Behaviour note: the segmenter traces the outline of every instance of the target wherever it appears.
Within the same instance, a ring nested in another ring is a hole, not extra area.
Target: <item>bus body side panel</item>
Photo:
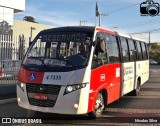
[[[141,84],[141,85],[145,83],[149,78],[149,60],[145,60],[143,61],[137,61],[136,64],[136,72],[137,70],[136,75],[136,79],[140,78]],[[135,87],[136,89],[136,84]]]
[[[120,70],[120,64],[109,64],[97,68],[91,71],[91,75],[90,88],[89,100],[88,111],[89,112],[94,110],[95,101],[98,94],[100,90],[105,89],[107,91],[107,95],[109,96],[104,96],[108,98],[107,99],[108,104],[114,101],[119,98],[120,98]]]
[[[143,64],[146,64],[142,67],[145,67],[142,69],[145,69],[144,76],[144,83],[143,84],[147,81],[149,80],[149,60],[145,60],[144,62],[146,62]]]
[[[135,63],[133,62],[127,62],[129,63],[125,62],[127,63],[122,63],[122,86],[121,84],[122,88],[121,96],[122,96],[130,92],[134,89],[135,83],[134,85],[135,79]]]

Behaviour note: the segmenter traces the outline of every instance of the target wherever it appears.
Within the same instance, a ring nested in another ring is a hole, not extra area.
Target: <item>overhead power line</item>
[[[130,27],[134,28],[139,27],[137,28],[142,27],[147,25],[148,26],[154,25],[158,23],[160,23],[160,18],[155,18],[157,19],[151,19],[153,20],[148,19],[150,20],[145,20],[131,23],[117,26],[109,26],[111,27],[124,28],[129,28],[127,27],[132,28]]]
[[[124,7],[110,11],[109,10],[108,14],[111,13],[119,12],[119,11],[129,8],[133,6],[139,5],[139,3],[137,3]]]
[[[130,7],[138,5],[140,3],[135,3],[137,4],[134,4],[120,8],[113,10],[112,10],[108,12],[105,13],[109,14],[121,11],[122,10],[126,9]],[[85,19],[86,20],[94,19],[95,17],[96,16],[92,16]]]
[[[133,35],[138,34],[142,34],[152,32],[160,31],[160,28],[156,29],[155,29],[144,31],[140,32],[128,33],[127,34]]]

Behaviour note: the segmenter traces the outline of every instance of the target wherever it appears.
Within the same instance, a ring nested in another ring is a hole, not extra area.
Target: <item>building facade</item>
[[[0,0],[0,34],[4,34],[11,35],[13,34],[13,25],[14,13],[17,13],[25,10],[25,0]]]
[[[14,49],[15,51],[15,44],[12,38],[13,32],[13,25],[14,13],[16,13],[21,12],[25,10],[25,0],[0,0],[0,63],[3,64],[2,62],[3,60],[16,59],[12,56],[17,54],[15,53]]]
[[[14,25],[13,30],[13,36],[22,36],[22,35],[26,38],[31,38],[32,41],[38,33],[42,30],[52,28],[55,26],[51,26],[37,23],[24,21],[19,20],[15,20],[14,18],[13,25]]]
[[[20,46],[21,45],[25,47],[25,52],[29,46],[29,42],[32,41],[39,32],[45,29],[49,29],[54,27],[55,26],[51,26],[37,23],[24,21],[18,20],[14,20],[13,23],[13,39],[16,40],[15,45],[17,42],[17,46]]]

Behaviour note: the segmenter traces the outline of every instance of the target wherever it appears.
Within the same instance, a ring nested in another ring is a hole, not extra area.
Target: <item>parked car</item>
[[[152,65],[158,65],[158,62],[154,61],[156,60],[150,59],[149,58],[149,63]]]

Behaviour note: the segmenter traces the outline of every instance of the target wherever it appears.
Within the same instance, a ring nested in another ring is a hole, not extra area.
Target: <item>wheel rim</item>
[[[104,104],[103,97],[101,95],[97,97],[99,98],[96,99],[95,109],[96,115],[101,115],[102,112],[104,108]]]

